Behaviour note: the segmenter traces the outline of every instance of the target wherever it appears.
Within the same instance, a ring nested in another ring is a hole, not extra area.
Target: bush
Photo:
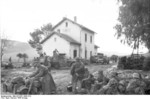
[[[150,69],[150,57],[146,57],[144,60],[143,65],[143,70],[145,71],[149,71]]]
[[[142,70],[143,68],[144,57],[142,56],[138,57],[140,58],[135,58],[131,56],[132,57],[121,57],[118,64],[118,68],[121,69],[131,69],[138,70]]]
[[[126,57],[124,57],[126,56],[122,57],[119,59],[118,66],[116,66],[120,69],[125,69],[126,61]]]
[[[29,67],[31,65],[28,63],[24,63],[23,62],[22,67]]]

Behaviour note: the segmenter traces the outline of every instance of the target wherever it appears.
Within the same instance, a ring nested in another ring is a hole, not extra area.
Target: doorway
[[[77,56],[77,50],[74,50],[73,53],[73,57],[76,58]]]

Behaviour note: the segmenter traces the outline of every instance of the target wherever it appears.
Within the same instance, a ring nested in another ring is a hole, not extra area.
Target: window
[[[87,34],[85,34],[85,42],[87,42]]]
[[[92,44],[92,36],[90,36],[90,41]]]
[[[57,39],[55,37],[54,39],[55,43]]]
[[[68,22],[66,22],[66,27],[68,27]]]

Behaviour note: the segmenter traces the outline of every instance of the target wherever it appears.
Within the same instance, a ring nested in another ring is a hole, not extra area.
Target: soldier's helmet
[[[140,79],[140,74],[138,73],[133,73],[132,77],[135,78]]]

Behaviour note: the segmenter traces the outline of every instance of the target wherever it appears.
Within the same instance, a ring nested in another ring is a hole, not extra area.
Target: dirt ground
[[[71,80],[70,69],[71,68],[63,68],[59,70],[52,70],[51,73],[57,86],[57,90],[58,94],[72,94],[68,92],[67,91],[66,86],[68,85]],[[31,74],[31,73],[35,71],[35,69],[33,68],[14,68],[16,69],[2,70],[1,71],[1,75],[2,79],[6,79],[15,77],[20,76],[26,77]],[[93,73],[99,70],[105,70],[109,68],[113,65],[115,64],[107,65],[99,65],[94,64],[86,66],[89,70],[91,72],[89,73]],[[4,94],[8,94],[6,93],[1,93]]]

